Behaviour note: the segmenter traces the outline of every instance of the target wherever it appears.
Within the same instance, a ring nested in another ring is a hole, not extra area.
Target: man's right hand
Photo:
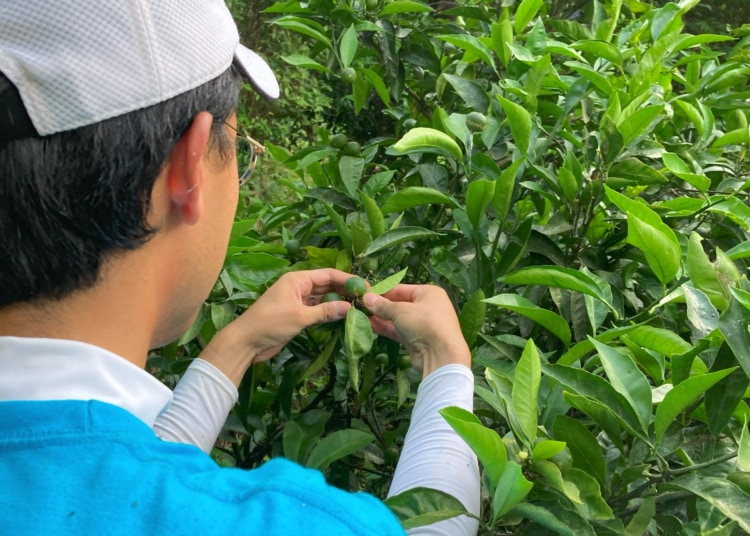
[[[471,363],[470,351],[463,337],[455,310],[446,292],[440,287],[429,285],[411,285],[401,284],[382,296],[368,293],[363,298],[364,305],[373,314],[370,319],[374,332],[401,342],[409,353],[413,368],[423,371],[423,378],[444,365],[459,364],[470,367]]]

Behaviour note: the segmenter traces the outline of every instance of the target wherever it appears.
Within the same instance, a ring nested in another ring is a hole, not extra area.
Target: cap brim
[[[278,99],[280,95],[280,89],[276,77],[268,64],[255,52],[240,44],[237,47],[234,58],[235,64],[241,72],[241,73],[260,94],[269,99]]]

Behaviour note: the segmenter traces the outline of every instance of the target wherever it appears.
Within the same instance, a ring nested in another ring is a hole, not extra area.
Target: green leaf
[[[606,520],[615,518],[612,510],[603,498],[599,484],[593,476],[579,469],[573,468],[568,468],[563,475],[565,480],[574,484],[580,493],[581,503],[576,505],[577,510],[587,519],[592,520]]]
[[[524,443],[531,449],[535,441],[537,433],[538,407],[538,396],[541,377],[541,362],[539,354],[533,340],[529,339],[527,342],[521,357],[515,369],[513,385],[511,394],[513,410],[518,421]]]
[[[623,56],[619,49],[613,45],[605,41],[599,40],[583,40],[572,44],[571,47],[576,50],[591,54],[597,57],[605,59],[618,66],[621,66],[623,62]]]
[[[532,126],[531,114],[523,107],[498,95],[497,97],[507,117],[513,139],[522,156],[526,156],[530,145]],[[529,0],[524,0],[525,4]]]
[[[516,181],[516,175],[519,168],[523,162],[522,160],[516,160],[508,167],[503,171],[501,175],[497,178],[492,202],[496,217],[497,222],[504,222],[510,210]],[[750,245],[747,250],[750,252]]]
[[[533,488],[533,484],[524,477],[522,469],[518,464],[513,461],[508,461],[503,471],[495,491],[492,502],[493,518],[494,523],[523,500]]]
[[[456,141],[448,135],[443,132],[431,128],[421,127],[417,127],[410,130],[397,142],[388,150],[388,154],[398,154],[400,155],[418,153],[434,153],[454,158],[460,161],[463,157],[462,151]]]
[[[599,342],[595,339],[588,337],[595,346],[610,382],[614,389],[624,396],[634,410],[640,421],[643,429],[647,429],[651,419],[651,388],[649,382],[633,360],[628,356],[605,344]]]
[[[385,225],[383,213],[375,201],[375,200],[360,190],[359,194],[360,198],[366,212],[372,238],[374,239],[383,234],[385,230]]]
[[[640,422],[639,418],[624,396],[617,392],[611,384],[602,378],[584,370],[558,365],[542,365],[545,375],[550,376],[572,392],[596,400],[611,411],[615,418],[633,434],[648,442],[645,430]]]
[[[471,515],[455,497],[439,490],[421,487],[415,487],[393,496],[389,497],[383,501],[398,519],[405,530],[431,524],[463,514]]]
[[[369,352],[372,347],[373,341],[373,332],[368,318],[366,314],[352,306],[347,313],[345,321],[345,334],[344,343],[349,369],[349,375],[352,387],[357,393],[359,388],[359,359],[364,355]]]
[[[459,321],[462,333],[469,347],[473,348],[479,333],[484,325],[486,312],[485,296],[482,289],[477,289],[466,301],[461,309],[459,316]]]
[[[536,15],[543,4],[543,0],[522,0],[517,9],[515,14],[514,25],[515,34],[521,34],[526,27]]]
[[[435,37],[441,40],[450,43],[455,46],[470,53],[480,59],[490,67],[495,70],[494,61],[491,50],[477,38],[471,35],[465,34],[452,34],[450,35],[440,35]]]
[[[577,270],[556,266],[534,266],[521,269],[505,276],[501,280],[507,283],[515,285],[538,285],[568,289],[594,297],[607,304],[607,302],[596,282],[590,277]]]
[[[625,117],[624,119],[617,127],[623,137],[623,145],[626,147],[636,140],[641,136],[654,127],[658,117],[663,113],[664,105],[653,105],[641,109]]]
[[[461,408],[455,407],[447,407],[438,411],[451,427],[469,446],[475,454],[487,473],[490,481],[491,491],[495,490],[503,472],[507,461],[507,454],[505,446],[497,432],[483,426],[475,415]]]
[[[287,260],[265,253],[243,253],[245,254],[234,255],[227,259],[225,266],[226,271],[235,279],[251,287],[256,288],[266,284],[280,275],[289,264]]]
[[[669,171],[681,179],[696,187],[699,191],[704,192],[711,186],[711,180],[706,176],[693,173],[685,162],[677,154],[665,152],[662,156],[662,160]]]
[[[741,243],[727,251],[729,258],[733,260],[750,257],[750,240],[742,242]]]
[[[534,445],[531,457],[534,460],[547,460],[558,454],[564,450],[566,446],[566,442],[551,440],[541,440]]]
[[[421,2],[410,0],[394,0],[394,1],[386,4],[380,11],[379,15],[382,16],[405,13],[421,13],[434,11],[431,7]]]
[[[564,400],[572,406],[590,417],[602,430],[606,435],[620,451],[625,452],[622,437],[622,428],[630,430],[632,435],[638,436],[638,432],[624,422],[624,420],[605,404],[594,398],[589,396],[579,395],[569,391],[564,391]]]
[[[737,459],[737,467],[742,471],[746,472],[750,471],[750,434],[748,431],[748,424],[747,419],[745,419],[740,438]]]
[[[440,234],[421,227],[414,227],[406,226],[389,230],[373,240],[369,247],[363,252],[363,256],[370,256],[374,254],[407,242],[425,239],[431,239],[440,237]]]
[[[562,494],[572,503],[578,507],[581,503],[580,492],[575,484],[565,481],[559,467],[553,463],[545,460],[542,460],[531,463],[530,468],[533,472],[538,474],[542,478],[548,486]]]
[[[286,29],[300,33],[313,38],[328,48],[332,49],[333,46],[329,38],[318,28],[314,22],[300,17],[290,16],[285,16],[272,21],[272,23]]]
[[[653,350],[668,356],[680,355],[692,350],[692,346],[678,335],[670,330],[648,326],[637,326],[627,332],[628,337],[639,345]]]
[[[708,296],[713,306],[723,311],[728,305],[728,295],[726,290],[719,279],[713,265],[704,251],[702,244],[702,239],[698,233],[693,232],[690,236],[687,251],[687,267],[688,273],[694,286]]]
[[[489,106],[489,102],[486,92],[480,85],[473,81],[465,78],[447,73],[441,73],[441,78],[446,80],[453,88],[460,97],[465,101],[467,105],[476,110],[484,113]],[[467,130],[464,122],[462,120],[460,130]],[[457,134],[454,129],[450,129],[453,134]],[[458,139],[465,139],[464,135]]]
[[[624,536],[642,536],[647,533],[649,524],[656,514],[655,501],[655,497],[651,496],[644,499],[635,515],[632,517],[625,530]]]
[[[529,300],[516,294],[502,294],[484,300],[485,303],[505,308],[523,315],[529,318],[551,332],[562,341],[565,346],[569,346],[571,339],[571,333],[568,323],[559,315],[553,312],[538,306]]]
[[[358,43],[358,35],[353,23],[342,35],[339,45],[340,47],[340,56],[343,69],[344,68],[349,67],[356,54]]]
[[[368,292],[378,294],[384,294],[390,291],[402,281],[408,270],[408,268],[405,268],[399,272],[388,277],[380,281],[368,289]]]
[[[569,527],[568,524],[562,521],[546,508],[531,503],[525,502],[514,507],[510,513],[514,517],[519,516],[530,520],[542,526],[552,530],[556,534],[564,536],[579,536],[581,535]],[[591,534],[594,534],[592,529]]]
[[[696,495],[709,503],[730,519],[736,521],[745,532],[750,532],[750,518],[746,515],[750,508],[750,496],[734,483],[723,478],[692,474],[681,477],[670,483],[670,487],[675,487]]]
[[[390,104],[390,94],[386,85],[382,77],[375,72],[367,68],[359,67],[358,72],[363,75],[370,82],[383,103],[388,107]]]
[[[328,411],[314,409],[306,413],[297,415],[292,419],[286,422],[284,428],[282,438],[282,442],[284,457],[292,461],[299,463],[304,463],[305,458],[313,445],[318,441],[320,437],[324,432],[325,426],[331,415]]]
[[[341,179],[345,187],[347,192],[352,199],[357,199],[359,186],[361,181],[364,169],[365,163],[364,159],[359,157],[343,156],[339,160],[339,168]]]
[[[654,422],[654,430],[657,444],[659,443],[665,431],[681,412],[694,402],[713,385],[731,373],[736,367],[720,371],[694,376],[687,379],[671,389],[665,396],[663,400],[657,407]]]
[[[412,186],[404,188],[391,195],[383,205],[381,209],[384,214],[402,211],[419,206],[430,204],[441,204],[446,205],[452,208],[456,208],[460,206],[453,198],[438,190],[425,187]]]
[[[592,475],[603,486],[606,482],[606,462],[601,448],[593,434],[579,420],[563,415],[558,415],[555,420],[553,426],[554,437],[564,442],[569,450],[573,460],[573,466],[578,468]]]
[[[370,444],[375,440],[375,436],[370,433],[354,429],[344,429],[335,431],[323,439],[312,449],[308,458],[306,466],[312,468],[322,470],[328,467],[331,463],[344,457]]]
[[[664,285],[674,279],[680,267],[681,257],[681,250],[674,231],[661,221],[658,215],[645,204],[632,200],[621,194],[605,186],[605,192],[610,201],[626,213],[628,221],[628,243],[640,249],[644,254],[650,268]]]
[[[470,183],[467,190],[465,199],[467,215],[475,230],[479,229],[483,217],[487,208],[493,200],[496,181],[480,179]]]
[[[334,208],[324,201],[323,204],[324,209],[334,225],[338,233],[338,235],[345,250],[351,253],[352,249],[352,239],[350,230],[343,218]]]
[[[747,328],[750,324],[750,311],[741,305],[736,299],[732,298],[727,309],[722,314],[719,318],[719,329],[725,340],[731,349],[737,361],[744,371],[750,378],[750,333]]]
[[[282,56],[281,59],[291,65],[302,67],[332,74],[331,69],[306,56],[297,54],[293,54],[286,56]]]

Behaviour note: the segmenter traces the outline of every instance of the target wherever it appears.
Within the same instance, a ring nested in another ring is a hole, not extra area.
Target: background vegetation
[[[738,534],[750,532],[750,449],[749,420],[750,332],[748,165],[750,88],[749,4],[727,1],[642,2],[638,0],[522,1],[325,0],[268,2],[233,1],[231,5],[248,44],[264,52],[280,74],[284,98],[273,106],[249,96],[241,111],[241,123],[268,147],[260,178],[244,192],[223,273],[194,327],[178,342],[150,357],[154,373],[173,382],[206,342],[286,270],[331,266],[362,275],[372,283],[401,280],[442,285],[453,299],[473,354],[477,388],[474,415],[451,408],[444,416],[477,452],[483,469],[482,534]],[[404,438],[418,379],[398,345],[372,337],[368,324],[353,316],[345,324],[314,327],[295,339],[278,358],[248,370],[238,403],[213,454],[222,463],[250,468],[278,455],[324,470],[332,484],[384,496]],[[454,507],[447,498],[414,496],[394,506],[412,524],[433,521]]]

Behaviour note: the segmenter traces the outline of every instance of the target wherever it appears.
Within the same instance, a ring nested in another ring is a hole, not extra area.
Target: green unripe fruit
[[[300,242],[295,239],[290,239],[284,243],[284,248],[286,249],[287,253],[290,257],[295,257],[299,254],[301,249]]]
[[[362,261],[360,267],[362,272],[366,274],[370,274],[377,270],[379,265],[377,258],[367,258]]]
[[[330,146],[335,149],[341,149],[345,147],[348,141],[346,134],[340,133],[331,137],[329,141]]]
[[[376,366],[377,364],[380,368],[385,367],[389,364],[389,360],[388,355],[384,353],[379,353],[381,354],[376,355],[375,360]]]
[[[404,370],[411,368],[411,361],[409,356],[408,355],[404,355],[400,357],[398,367],[399,365],[399,369]]]
[[[410,117],[405,120],[404,119],[403,125],[405,129],[409,130],[415,127],[417,123],[415,119]]]
[[[344,146],[343,151],[344,155],[355,157],[360,156],[360,144],[354,141],[350,141]]]
[[[358,276],[354,276],[346,280],[344,287],[344,292],[348,295],[352,296],[361,297],[366,293],[367,289],[367,285],[365,280]]]
[[[324,294],[321,299],[321,303],[324,303],[338,301],[345,301],[345,300],[342,296],[335,292],[329,292],[325,294]]]
[[[487,119],[485,115],[479,112],[474,111],[468,114],[466,118],[466,124],[470,131],[475,132],[480,132],[484,130],[487,126]]]
[[[399,449],[394,444],[385,449],[384,454],[384,459],[386,463],[391,464],[397,461],[399,454]]]
[[[377,9],[379,5],[379,0],[366,0],[365,3],[366,8],[368,11],[372,11]]]
[[[352,83],[356,81],[357,77],[357,73],[354,68],[350,67],[345,67],[347,68],[342,69],[340,73],[340,78],[345,82]]]

